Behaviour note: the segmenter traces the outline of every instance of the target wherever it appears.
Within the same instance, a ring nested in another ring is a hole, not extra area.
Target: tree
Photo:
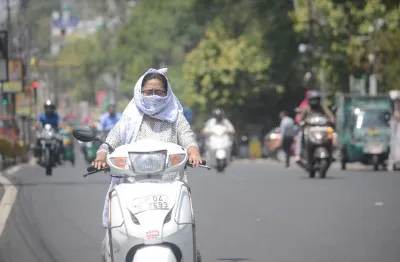
[[[95,92],[98,88],[103,86],[101,75],[106,72],[108,68],[112,65],[110,56],[102,46],[100,38],[105,37],[102,32],[84,39],[78,40],[74,43],[67,45],[62,51],[57,58],[57,61],[66,64],[72,64],[74,65],[79,64],[80,66],[74,68],[72,76],[76,84],[75,94],[77,98],[89,101],[93,103],[95,102]]]
[[[376,51],[378,59],[380,53],[382,41],[377,40],[379,35],[388,37],[398,31],[399,21],[399,8],[395,1],[373,0],[356,1],[334,0],[314,0],[312,18],[315,23],[315,39],[313,50],[317,56],[315,63],[316,67],[322,67],[326,74],[333,90],[331,91],[348,91],[348,80],[349,74],[371,74],[370,66],[365,67],[365,62],[368,58],[368,54],[374,52],[371,49],[372,41],[376,40],[378,44]],[[298,0],[299,8],[292,15],[296,23],[294,28],[304,40],[309,29],[307,24],[308,16],[306,1]],[[386,24],[386,27],[380,29],[376,27],[377,22],[381,17]],[[375,28],[374,33],[371,32],[371,28]]]
[[[254,108],[259,109],[259,104],[257,103],[262,95],[269,89],[273,90],[273,86],[269,84],[267,71],[271,63],[270,58],[265,55],[261,48],[262,44],[262,35],[257,32],[233,38],[230,30],[226,28],[221,19],[216,18],[213,22],[205,31],[205,36],[200,42],[197,48],[195,49],[187,56],[184,67],[184,71],[185,79],[190,86],[193,93],[190,95],[193,99],[192,103],[206,108],[209,110],[214,107],[223,107],[237,122],[243,117],[248,117],[250,111]]]
[[[131,87],[143,73],[147,69],[151,67],[158,68],[167,66],[170,67],[170,77],[174,84],[175,91],[184,90],[185,85],[180,79],[181,66],[184,60],[185,54],[191,49],[201,36],[202,28],[193,23],[192,13],[193,1],[175,0],[166,1],[149,0],[139,2],[133,10],[130,19],[122,28],[119,34],[118,45],[118,49],[116,53],[117,59],[124,70],[123,82],[130,83],[129,89],[120,91],[131,94]],[[176,95],[180,95],[178,91]]]

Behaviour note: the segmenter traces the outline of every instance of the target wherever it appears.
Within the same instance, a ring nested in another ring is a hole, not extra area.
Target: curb
[[[5,227],[8,218],[10,214],[18,193],[18,189],[4,176],[3,177],[3,172],[0,172],[0,183],[3,188],[4,193],[3,193],[1,198],[0,199],[0,236],[1,236]],[[12,170],[11,169],[9,173],[14,173],[18,171],[19,171],[20,167],[19,166],[15,166],[16,168]]]
[[[12,210],[12,208],[18,194],[18,189],[4,174],[10,175],[16,173],[23,167],[28,165],[32,165],[32,159],[35,160],[28,154],[28,162],[19,161],[18,160],[16,164],[7,166],[2,170],[0,172],[0,212],[0,238],[2,234],[6,224],[8,218]]]

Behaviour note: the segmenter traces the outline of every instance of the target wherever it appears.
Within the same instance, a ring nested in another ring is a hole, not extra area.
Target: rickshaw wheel
[[[379,169],[379,159],[377,155],[373,155],[372,160],[373,167],[374,171],[378,171]]]
[[[341,170],[346,170],[346,153],[345,149],[342,149],[341,152]]]

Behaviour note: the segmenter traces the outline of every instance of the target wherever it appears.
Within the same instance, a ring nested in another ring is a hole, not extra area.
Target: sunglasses
[[[142,93],[144,96],[158,95],[156,96],[166,96],[166,91],[162,90],[157,90],[151,89],[153,90],[143,90]]]

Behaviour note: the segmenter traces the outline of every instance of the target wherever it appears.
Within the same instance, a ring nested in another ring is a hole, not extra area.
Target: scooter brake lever
[[[199,167],[204,168],[208,169],[206,170],[211,170],[211,167],[206,165],[199,165]]]

